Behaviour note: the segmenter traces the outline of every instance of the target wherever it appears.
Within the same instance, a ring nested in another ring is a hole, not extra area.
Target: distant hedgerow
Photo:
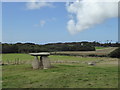
[[[108,56],[115,58],[120,58],[120,47],[118,48],[109,54]]]

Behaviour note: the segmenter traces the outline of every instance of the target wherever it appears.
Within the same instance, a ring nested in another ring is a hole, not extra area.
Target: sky
[[[94,13],[92,14],[85,9],[85,13],[84,14],[80,12],[79,7],[77,11],[79,13],[72,13],[73,8],[71,11],[67,9],[71,8],[70,6],[66,6],[66,3],[64,2],[44,3],[34,4],[36,3],[16,2],[3,2],[2,5],[2,42],[5,43],[12,43],[21,42],[25,43],[28,42],[40,44],[50,43],[63,42],[71,42],[90,41],[95,41],[106,42],[107,40],[111,40],[114,42],[118,41],[118,18],[113,16],[116,16],[111,14],[109,15],[112,15],[111,18],[106,12],[104,16],[100,17],[100,19],[93,20],[96,17]],[[87,21],[84,19],[87,18],[87,20],[91,20],[89,23],[87,22],[83,24],[81,24],[81,18],[73,19],[76,18],[78,16],[87,14],[88,13],[87,17],[82,17],[83,21]],[[81,30],[80,28],[85,26],[89,28],[83,29]],[[105,17],[104,20],[100,21],[103,17]],[[70,23],[71,21],[77,23]],[[107,14],[109,17],[110,18],[105,18],[107,17]],[[99,20],[99,22],[98,23],[95,21]],[[77,32],[73,32],[76,29]],[[77,26],[80,26],[78,29]],[[108,8],[107,9],[109,12]],[[98,13],[100,12],[95,12]],[[104,14],[99,14],[102,15]],[[75,27],[70,27],[73,26]],[[93,14],[93,18],[92,16]],[[91,23],[92,20],[92,24]]]

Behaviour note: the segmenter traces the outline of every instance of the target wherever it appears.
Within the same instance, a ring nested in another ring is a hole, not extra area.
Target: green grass
[[[88,58],[84,57],[82,57],[76,56],[78,57],[74,56],[68,56],[54,55],[50,55],[49,57],[51,61],[55,61],[59,60],[66,61],[85,61],[96,60],[101,59],[101,57],[86,57]],[[19,58],[19,60],[25,61],[29,60],[33,60],[34,58],[35,57],[28,54],[2,54],[2,60],[5,61],[9,60],[13,61],[11,60],[15,61],[14,60]],[[102,58],[102,59],[103,59],[104,58]]]
[[[2,60],[4,61],[9,60],[13,60],[17,59],[22,60],[33,60],[34,58],[34,57],[28,54],[19,54],[15,53],[17,54],[2,54]]]
[[[55,61],[59,60],[64,61],[88,61],[93,60],[93,61],[97,59],[97,60],[102,58],[96,57],[82,57],[76,56],[78,57],[74,56],[70,56],[56,55],[52,55],[48,57],[51,59],[49,60]]]
[[[109,47],[95,47],[95,49],[104,49]]]
[[[45,70],[32,70],[31,65],[15,65],[3,66],[3,88],[117,88],[118,82],[117,83],[118,78],[117,71],[118,73],[117,67],[113,66],[115,67],[107,66],[109,67],[94,66],[90,66],[78,64],[53,64],[54,68],[49,69]]]
[[[66,56],[54,55],[56,56],[51,55],[49,57],[51,61],[55,61],[59,60],[64,61],[87,61],[102,60],[106,60],[107,61],[102,61],[103,63],[103,64],[98,64],[95,66],[90,66],[84,63],[66,63],[56,64],[52,64],[53,68],[42,70],[33,70],[30,64],[12,65],[6,65],[2,67],[2,72],[3,78],[2,76],[3,81],[2,86],[4,88],[117,88],[118,82],[118,69],[117,65],[105,64],[104,64],[104,62],[111,62],[107,60],[110,59],[108,58],[90,57],[80,57],[70,56]],[[6,61],[7,59],[14,60],[15,58],[19,58],[21,60],[26,60],[26,61],[35,59],[34,58],[34,57],[27,54],[3,54],[3,60]],[[113,60],[112,61],[113,63]]]

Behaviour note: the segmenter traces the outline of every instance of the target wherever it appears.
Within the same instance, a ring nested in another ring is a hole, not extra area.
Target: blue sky
[[[3,27],[2,32],[3,38],[2,42],[12,43],[21,42],[29,42],[41,44],[45,43],[60,42],[71,42],[82,41],[86,40],[89,41],[93,41],[95,40],[104,42],[107,40],[113,40],[114,42],[118,41],[118,19],[116,18],[111,18],[106,20],[102,23],[94,26],[93,27],[78,33],[74,35],[71,35],[67,29],[67,23],[69,20],[69,15],[66,9],[65,4],[64,2],[54,3],[51,4],[54,6],[43,7],[39,9],[28,10],[26,7],[26,3],[25,2],[23,3],[18,2],[14,3],[13,2],[9,3],[3,3],[2,6],[2,25]]]

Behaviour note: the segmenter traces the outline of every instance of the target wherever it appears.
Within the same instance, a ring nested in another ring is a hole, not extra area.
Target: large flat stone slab
[[[49,56],[50,54],[51,53],[43,52],[41,53],[29,53],[30,55],[35,56]]]

